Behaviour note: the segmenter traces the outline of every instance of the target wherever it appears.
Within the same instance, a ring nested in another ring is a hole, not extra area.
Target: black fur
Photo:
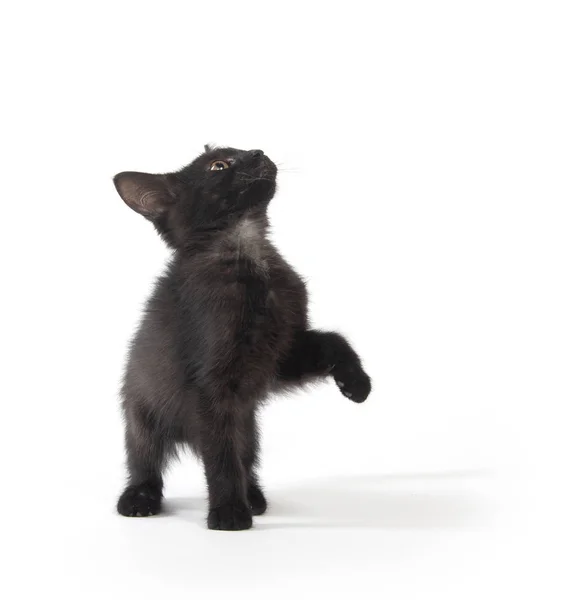
[[[150,220],[173,251],[172,260],[148,301],[141,325],[132,343],[122,392],[125,419],[129,484],[118,501],[118,512],[126,516],[147,516],[161,511],[163,473],[178,444],[188,444],[204,463],[209,495],[208,527],[212,529],[241,530],[252,526],[252,515],[264,514],[267,504],[257,476],[259,445],[255,411],[272,391],[332,375],[344,395],[356,402],[364,402],[370,391],[370,381],[353,349],[341,335],[308,329],[306,285],[267,239],[267,207],[275,192],[277,167],[260,151],[243,151],[230,148],[207,148],[204,153],[184,169],[164,176],[124,171],[113,178],[119,194],[129,206]]]

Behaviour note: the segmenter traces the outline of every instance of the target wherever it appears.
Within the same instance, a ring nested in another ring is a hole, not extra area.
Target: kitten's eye
[[[226,162],[221,160],[217,160],[212,162],[209,168],[209,170],[221,170],[228,169],[230,165]]]

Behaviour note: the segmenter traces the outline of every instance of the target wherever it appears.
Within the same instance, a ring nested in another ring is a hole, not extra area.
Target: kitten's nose
[[[251,157],[255,158],[260,157],[264,155],[264,153],[263,151],[259,149],[254,149],[256,150],[251,150],[250,153]]]

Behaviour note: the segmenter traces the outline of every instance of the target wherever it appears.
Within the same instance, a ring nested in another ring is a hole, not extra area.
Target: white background
[[[588,20],[583,2],[186,2],[22,2],[1,10],[2,302],[2,578],[5,598],[157,598],[177,595],[256,598],[532,598],[586,598],[587,318]],[[314,325],[344,331],[358,349],[375,386],[365,405],[350,404],[332,384],[273,402],[264,412],[263,477],[272,508],[248,533],[208,532],[206,528],[202,468],[188,455],[169,473],[167,515],[150,519],[122,519],[113,510],[124,480],[122,430],[117,394],[126,347],[152,283],[168,253],[147,222],[124,206],[110,180],[120,170],[164,171],[179,168],[197,155],[206,142],[263,150],[281,165],[280,190],[270,208],[274,240],[309,282]]]

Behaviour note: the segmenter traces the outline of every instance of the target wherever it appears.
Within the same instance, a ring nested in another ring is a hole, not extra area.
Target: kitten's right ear
[[[173,190],[173,180],[171,175],[159,175],[137,172],[121,172],[114,177],[114,184],[119,194],[128,206],[148,219],[153,220],[166,212],[175,201]]]

